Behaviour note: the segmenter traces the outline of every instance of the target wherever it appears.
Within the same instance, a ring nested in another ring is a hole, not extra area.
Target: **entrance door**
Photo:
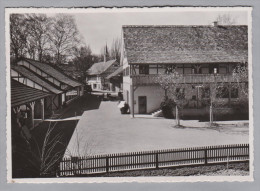
[[[140,96],[138,97],[139,109],[139,114],[143,114],[147,113],[147,101],[146,96]]]

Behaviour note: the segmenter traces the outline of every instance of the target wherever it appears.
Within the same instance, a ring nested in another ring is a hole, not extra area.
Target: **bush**
[[[172,119],[174,118],[173,109],[174,109],[176,105],[174,101],[170,99],[166,99],[168,100],[163,101],[161,104],[162,113],[165,118]]]
[[[129,105],[125,103],[124,107],[120,108],[121,114],[127,114],[129,109]]]

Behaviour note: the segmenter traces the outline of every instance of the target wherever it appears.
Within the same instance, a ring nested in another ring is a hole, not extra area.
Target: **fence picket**
[[[209,164],[221,162],[228,162],[244,160],[249,160],[249,144],[238,144],[236,145],[230,145],[214,146],[200,147],[177,149],[172,149],[153,151],[142,151],[129,153],[125,153],[121,154],[119,153],[106,155],[102,155],[74,157],[69,158],[65,157],[60,161],[59,169],[56,172],[61,176],[75,176],[79,175],[97,173],[115,171],[129,170],[133,169],[158,168],[168,166],[188,165],[205,164]]]

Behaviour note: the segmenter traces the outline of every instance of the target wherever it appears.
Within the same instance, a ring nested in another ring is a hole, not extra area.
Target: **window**
[[[219,73],[222,74],[226,74],[227,72],[227,66],[224,64],[220,64],[219,67]]]
[[[139,74],[149,74],[149,65],[139,65]]]
[[[233,87],[231,90],[231,98],[238,98],[238,88]]]
[[[217,90],[216,97],[219,98],[228,98],[229,96],[228,88],[226,87],[218,87]]]
[[[201,94],[202,98],[210,98],[210,88],[208,87],[204,87],[206,88],[202,88],[202,93]]]
[[[97,87],[97,85],[95,84],[93,84],[93,89],[96,89]]]
[[[209,71],[211,74],[215,74],[219,73],[219,68],[218,64],[213,64],[215,65],[210,65],[209,70]]]
[[[201,74],[202,72],[202,70],[201,65],[197,64],[195,65],[193,65],[192,68],[192,74]]]

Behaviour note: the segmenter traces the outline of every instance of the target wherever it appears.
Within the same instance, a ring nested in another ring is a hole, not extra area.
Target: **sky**
[[[124,12],[122,11],[118,12],[111,9],[105,12],[99,11],[93,11],[89,13],[73,13],[77,26],[82,37],[84,42],[91,47],[93,54],[100,54],[102,48],[106,43],[109,48],[112,42],[115,38],[121,37],[121,33],[122,25],[209,25],[213,23],[216,19],[218,15],[222,15],[227,14],[233,19],[235,19],[236,24],[241,25],[245,25],[249,22],[247,17],[248,13],[247,11],[219,11],[215,10],[205,11],[169,11],[159,12],[154,9],[150,11],[139,12],[140,10],[135,12],[133,11]]]

